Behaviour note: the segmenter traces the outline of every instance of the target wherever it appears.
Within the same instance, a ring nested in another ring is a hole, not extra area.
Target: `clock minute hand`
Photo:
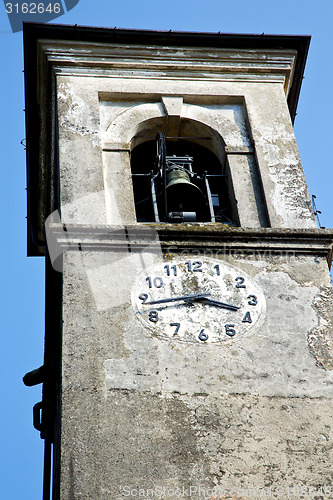
[[[240,309],[238,308],[240,307],[229,304],[218,301],[211,299],[203,297],[199,297],[193,300],[206,304],[211,305],[212,305],[223,308],[236,311],[236,310]]]
[[[156,300],[155,301],[145,302],[145,305],[162,304],[160,303],[174,302],[183,300],[185,301],[200,300],[205,298],[206,297],[210,296],[210,293],[200,293],[196,294],[191,294],[184,296],[175,297]]]

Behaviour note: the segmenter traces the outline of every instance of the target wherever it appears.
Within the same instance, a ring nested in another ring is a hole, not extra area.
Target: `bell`
[[[199,220],[205,204],[205,198],[200,188],[191,182],[190,176],[184,167],[176,166],[168,169],[166,173],[166,185],[168,205],[168,211],[173,212],[197,212],[197,220]]]

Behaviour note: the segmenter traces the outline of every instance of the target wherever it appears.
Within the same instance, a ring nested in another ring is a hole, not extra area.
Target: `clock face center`
[[[194,258],[182,258],[166,259],[147,268],[138,275],[132,289],[132,303],[136,316],[153,335],[163,340],[171,340],[175,342],[206,343],[218,343],[238,340],[249,333],[264,315],[266,307],[264,294],[259,285],[245,272],[218,259],[202,256],[198,256]]]

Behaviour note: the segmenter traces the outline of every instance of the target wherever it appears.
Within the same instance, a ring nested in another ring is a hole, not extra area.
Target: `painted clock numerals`
[[[189,261],[191,260],[185,262],[186,267],[187,265],[187,270],[190,272],[202,272],[202,262],[200,261]]]
[[[236,335],[235,325],[233,324],[226,324],[225,327],[225,332],[228,336],[232,337]]]
[[[146,279],[146,280],[148,284],[149,288],[154,288],[152,287],[161,288],[163,285],[163,280],[160,276],[151,278],[153,277],[148,276]]]
[[[175,265],[170,265],[168,264],[164,266],[164,270],[165,270],[167,276],[177,276],[177,266]]]
[[[215,269],[216,275],[220,276],[220,268],[219,264],[217,264],[213,266],[214,271]]]
[[[235,278],[236,284],[236,288],[246,288],[246,285],[244,283],[245,280],[244,277],[239,276]]]
[[[257,297],[254,295],[249,295],[247,298],[249,299],[248,304],[249,305],[256,306],[258,302]]]
[[[252,323],[252,320],[251,315],[249,311],[247,311],[244,316],[242,320],[243,323]]]
[[[139,297],[139,298],[142,302],[142,304],[145,304],[148,298],[148,294],[142,293],[144,294],[140,294]]]
[[[173,336],[177,335],[180,327],[180,323],[170,323],[170,326],[176,327],[174,331]]]
[[[150,311],[149,310],[148,317],[149,321],[150,321],[154,323],[156,323],[158,320],[159,319],[158,315],[158,311],[154,310]]]
[[[194,343],[201,345],[213,343],[236,342],[243,338],[251,332],[256,331],[255,325],[259,327],[265,313],[265,296],[256,281],[244,272],[220,260],[209,257],[201,256],[197,259],[185,258],[175,258],[169,261],[161,260],[152,266],[138,274],[132,289],[132,302],[135,314],[147,330],[156,338],[173,342]]]
[[[199,340],[204,341],[208,340],[209,336],[208,335],[205,331],[206,330],[202,329],[199,334],[198,336]]]

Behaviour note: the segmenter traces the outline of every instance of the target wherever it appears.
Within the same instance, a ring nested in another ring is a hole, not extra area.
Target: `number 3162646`
[[[5,4],[6,12],[8,14],[42,14],[46,13],[53,14],[60,14],[62,10],[62,7],[60,3],[45,3],[41,2],[35,3],[13,3],[9,2]]]

